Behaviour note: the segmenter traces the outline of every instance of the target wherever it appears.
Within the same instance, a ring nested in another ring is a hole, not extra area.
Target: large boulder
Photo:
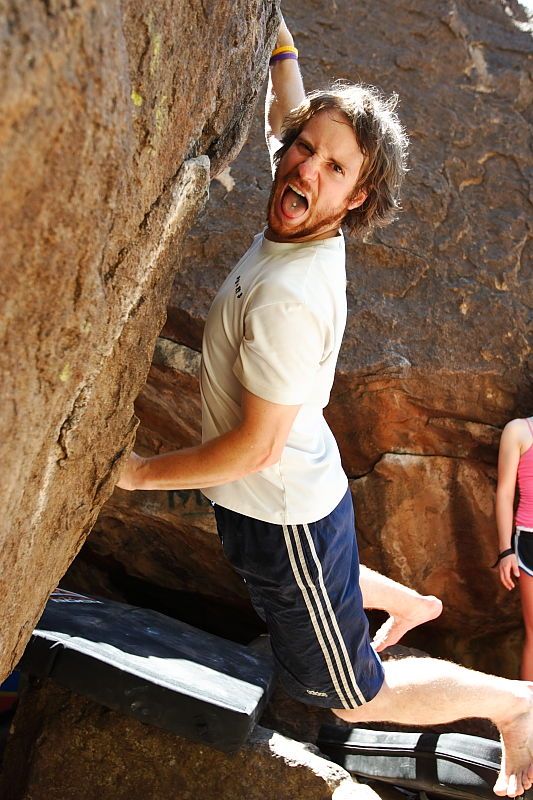
[[[131,405],[145,381],[156,338],[162,326],[171,283],[181,259],[183,238],[205,201],[210,176],[224,170],[245,139],[277,27],[277,0],[235,0],[150,3],[146,0],[51,2],[11,4],[3,19],[0,69],[2,166],[2,303],[0,316],[2,381],[0,490],[3,502],[0,535],[0,677],[10,671],[16,662],[48,596],[80,548],[113,487],[120,465],[132,446],[136,424]]]
[[[52,796],[68,800],[143,800],[148,797],[160,800],[217,800],[221,798],[255,800],[279,800],[304,797],[308,800],[378,800],[380,796],[395,800],[401,796],[384,788],[383,794],[378,794],[369,787],[357,784],[344,769],[321,756],[315,748],[287,738],[271,730],[259,727],[255,729],[247,743],[237,753],[229,755],[146,725],[110,710],[46,681],[42,686],[30,687],[24,695],[13,724],[13,731],[7,747],[0,785],[0,795],[6,800],[44,800]]]

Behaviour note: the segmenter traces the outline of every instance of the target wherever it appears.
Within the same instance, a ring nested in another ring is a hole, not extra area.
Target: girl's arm
[[[498,479],[496,495],[496,518],[500,553],[511,547],[511,541],[513,526],[514,501],[518,467],[521,451],[521,420],[513,420],[505,426],[500,442],[498,464]],[[519,578],[519,570],[517,560],[515,555],[510,554],[500,560],[498,566],[501,583],[509,590],[513,589],[515,585],[512,577]]]

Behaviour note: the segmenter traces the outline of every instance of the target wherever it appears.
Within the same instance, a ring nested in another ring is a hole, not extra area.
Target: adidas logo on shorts
[[[308,689],[305,691],[310,695],[322,697],[328,697],[327,693]]]

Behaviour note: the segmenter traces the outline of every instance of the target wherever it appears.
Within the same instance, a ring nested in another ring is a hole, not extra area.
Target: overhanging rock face
[[[277,0],[234,0],[151,3],[142,1],[97,3],[84,0],[77,3],[12,4],[4,26],[0,70],[3,114],[0,122],[2,197],[1,367],[2,373],[0,491],[3,501],[0,535],[0,677],[10,671],[17,661],[48,596],[81,546],[116,478],[118,466],[131,447],[136,424],[131,406],[146,378],[155,340],[164,320],[168,293],[181,256],[182,239],[206,201],[209,178],[223,169],[244,142],[277,27]]]

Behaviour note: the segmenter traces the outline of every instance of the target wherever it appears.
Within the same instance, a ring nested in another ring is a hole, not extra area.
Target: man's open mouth
[[[303,192],[297,188],[294,184],[288,184],[283,193],[281,200],[281,206],[284,214],[291,219],[297,219],[308,211],[309,204],[307,199]]]

